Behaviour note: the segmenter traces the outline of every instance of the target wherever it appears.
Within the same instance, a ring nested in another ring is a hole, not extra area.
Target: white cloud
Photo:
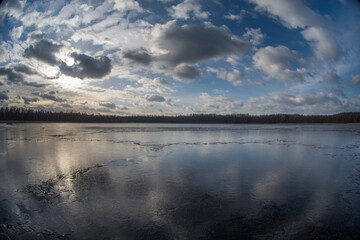
[[[336,40],[333,38],[332,34],[323,28],[315,27],[310,27],[301,32],[305,39],[309,41],[313,48],[318,59],[325,60],[330,59],[334,60],[338,60],[342,54],[342,51]]]
[[[262,33],[260,28],[246,28],[246,32],[243,35],[244,38],[248,39],[251,44],[255,46],[260,45],[265,39],[266,35]]]
[[[139,3],[133,0],[125,0],[127,1],[121,0],[113,0],[114,4],[114,6],[113,8],[122,12],[129,10],[135,10],[141,12],[144,10],[140,7]]]
[[[304,82],[304,78],[308,73],[306,69],[302,68],[298,68],[295,70],[290,69],[292,61],[300,61],[302,58],[301,54],[284,46],[280,46],[276,47],[267,46],[267,47],[259,49],[253,57],[253,62],[256,68],[261,69],[271,77],[284,81]]]
[[[229,72],[222,68],[218,69],[217,69],[209,67],[207,69],[208,72],[213,72],[217,74],[217,77],[227,81],[231,83],[235,86],[241,86],[243,83],[241,79],[242,77],[243,79],[244,74],[239,71],[240,70],[234,69],[230,72]]]
[[[202,8],[198,0],[184,0],[183,2],[175,6],[172,6],[169,10],[170,15],[173,17],[177,19],[189,19],[191,13],[194,18],[202,19],[206,19],[209,17],[210,13],[206,11],[202,11]]]
[[[257,10],[267,13],[274,18],[279,20],[284,25],[289,28],[299,28],[303,29],[302,34],[306,40],[308,40],[312,46],[318,59],[325,60],[338,60],[342,52],[340,47],[335,38],[334,34],[330,29],[332,25],[331,21],[323,16],[315,12],[305,5],[302,0],[274,0],[270,1],[266,0],[248,0],[257,5]]]

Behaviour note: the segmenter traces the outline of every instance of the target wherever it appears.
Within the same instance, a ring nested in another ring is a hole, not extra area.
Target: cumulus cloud
[[[302,34],[305,39],[309,41],[313,48],[317,57],[322,60],[328,60],[326,59],[337,60],[342,55],[342,51],[333,34],[329,28],[332,24],[330,20],[308,8],[301,0],[294,0],[290,1],[286,0],[275,0],[271,1],[263,0],[248,0],[257,5],[257,10],[268,13],[272,17],[279,20],[284,25],[289,28],[299,28],[303,29]]]
[[[82,79],[87,78],[101,78],[107,75],[111,72],[111,61],[107,56],[102,56],[95,58],[89,56],[84,54],[79,54],[74,52],[71,55],[75,62],[73,65],[69,66],[64,62],[61,63],[59,67],[61,72],[66,75]]]
[[[290,49],[284,46],[273,47],[268,45],[267,47],[259,49],[253,57],[253,62],[256,67],[262,70],[266,73],[271,77],[276,78],[280,80],[285,81],[289,80],[297,82],[304,82],[304,78],[308,73],[305,68],[293,70],[290,69],[291,61],[298,61],[303,58],[300,53],[296,51]]]
[[[186,0],[181,3],[175,6],[173,6],[169,9],[168,10],[171,16],[176,19],[188,19],[190,18],[190,14],[195,18],[202,19],[206,19],[209,17],[210,13],[205,11],[202,11],[202,8],[198,0]]]
[[[33,82],[29,82],[25,80],[23,75],[20,73],[13,70],[15,69],[9,68],[0,67],[0,76],[4,76],[6,77],[6,81],[8,85],[14,84],[19,86],[21,85],[26,86],[35,87],[39,88],[47,86],[47,84],[41,84]],[[22,71],[26,71],[24,72],[31,70],[31,69],[24,68],[22,67],[24,66],[20,65],[20,70],[18,67],[18,70]],[[19,68],[19,65],[17,65],[18,66]]]
[[[179,64],[181,65],[176,66],[174,70],[174,75],[176,79],[181,80],[191,80],[199,76],[200,74],[200,72],[195,66],[191,65],[183,64]]]
[[[220,78],[227,81],[231,83],[235,86],[240,86],[243,84],[241,79],[245,75],[238,70],[237,69],[233,69],[233,71],[229,72],[222,68],[218,69],[217,69],[209,67],[208,66],[207,71],[216,73],[218,78]]]
[[[155,77],[153,81],[158,84],[164,85],[168,85],[169,84],[164,78],[158,77],[156,79]]]
[[[355,85],[360,85],[360,74],[356,74],[358,75],[352,75],[352,80]]]
[[[116,107],[117,106],[113,103],[99,103],[100,106],[112,109],[115,109]]]
[[[43,39],[33,45],[31,45],[27,48],[25,50],[23,54],[24,57],[29,58],[34,58],[53,66],[58,64],[58,60],[54,53],[56,53],[61,49],[62,45],[60,45],[51,41],[46,39]]]
[[[249,43],[245,40],[233,35],[225,28],[212,26],[188,25],[179,26],[173,21],[168,23],[160,29],[155,28],[154,34],[156,35],[155,40],[156,46],[165,54],[160,54],[157,59],[173,66],[183,63],[195,63],[199,61],[224,56],[228,54],[233,54],[240,53],[248,49]]]
[[[124,52],[123,56],[124,58],[129,60],[132,62],[137,64],[146,66],[149,65],[152,59],[152,57],[150,53],[144,48],[137,48],[139,49],[129,50]]]
[[[159,95],[146,95],[145,98],[147,101],[152,102],[164,102],[166,101],[165,98]]]
[[[127,1],[121,0],[113,0],[114,4],[113,8],[121,12],[127,11],[130,10],[135,10],[140,12],[144,11],[143,10],[140,6],[138,2],[133,0],[125,0]]]
[[[244,38],[248,39],[251,44],[255,46],[260,45],[265,39],[266,35],[262,33],[260,28],[246,28],[246,32],[243,35]]]

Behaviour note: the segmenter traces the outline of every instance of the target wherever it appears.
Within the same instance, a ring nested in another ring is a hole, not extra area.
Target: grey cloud
[[[214,26],[206,27],[199,25],[191,25],[177,26],[175,22],[168,23],[165,28],[161,30],[155,41],[158,47],[159,48],[167,51],[167,53],[157,57],[157,59],[173,66],[183,63],[195,63],[199,61],[241,52],[246,51],[249,47],[249,43],[242,39],[233,35],[225,28],[219,28]]]
[[[19,0],[11,0],[7,1],[6,7],[9,9],[20,10],[22,9],[22,5]]]
[[[6,76],[7,78],[7,83],[10,84],[14,84],[19,85],[23,83],[24,81],[24,79],[22,75],[13,71],[12,69],[8,68],[0,68],[0,76]]]
[[[7,78],[6,80],[8,84],[23,85],[25,86],[38,87],[38,88],[47,86],[47,84],[40,84],[32,82],[25,81],[23,75],[17,72],[10,68],[0,68],[0,76],[6,76]],[[22,70],[24,70],[23,68]]]
[[[48,93],[43,93],[45,94],[39,93],[33,93],[33,95],[41,97],[41,98],[51,100],[57,102],[66,102],[66,100],[55,96],[54,94]]]
[[[139,49],[130,50],[126,51],[123,55],[124,58],[128,59],[134,63],[146,66],[149,65],[152,60],[152,56],[149,54],[147,50],[143,48],[139,48]]]
[[[158,84],[164,85],[168,85],[169,84],[164,78],[158,77],[154,79],[154,82]]]
[[[38,73],[33,69],[26,65],[21,63],[17,64],[12,68],[17,72],[24,73],[24,74],[33,75]]]
[[[31,45],[25,49],[23,56],[29,58],[34,58],[53,66],[58,64],[58,60],[54,53],[58,52],[61,49],[62,45],[57,44],[51,41],[46,39],[43,39],[36,43],[37,44]]]
[[[325,72],[323,79],[324,77],[324,81],[335,84],[338,84],[340,79],[339,75],[335,74],[337,73],[331,72]]]
[[[62,107],[68,108],[72,108],[73,107],[69,104],[61,104]]]
[[[35,40],[39,40],[44,38],[45,34],[40,32],[34,32],[36,33],[32,33],[30,36],[31,39]]]
[[[148,95],[144,98],[148,101],[151,102],[164,102],[166,101],[165,98],[159,95]]]
[[[195,66],[183,64],[179,64],[174,70],[174,72],[175,78],[176,78],[180,80],[191,80],[199,76],[200,74],[200,72]]]
[[[3,100],[8,100],[9,98],[7,94],[2,92],[0,92],[0,101]]]
[[[360,85],[360,74],[356,74],[358,75],[352,75],[352,80],[355,85]]]
[[[26,97],[22,97],[22,99],[23,99],[25,104],[30,104],[32,102],[38,102],[39,100],[39,99],[35,97],[36,98]]]
[[[302,94],[295,96],[284,94],[276,94],[271,100],[278,103],[289,106],[294,106],[313,105],[319,105],[327,103],[340,104],[341,104],[340,100],[334,95],[330,94],[326,94],[322,92],[317,93],[313,92],[315,93]]]
[[[116,105],[113,103],[99,103],[99,105],[107,108],[114,109],[116,108]]]
[[[111,61],[107,56],[102,56],[95,58],[89,56],[84,54],[79,54],[74,52],[70,56],[75,60],[75,64],[71,66],[66,65],[66,63],[62,62],[59,67],[61,72],[66,75],[82,79],[87,78],[101,78],[107,75],[111,72]]]
[[[339,88],[327,88],[326,90],[330,93],[335,94],[333,95],[339,96],[345,98],[346,98],[346,96],[343,90]]]

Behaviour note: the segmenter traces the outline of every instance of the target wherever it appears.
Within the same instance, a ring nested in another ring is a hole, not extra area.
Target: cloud
[[[244,74],[239,71],[240,70],[235,69],[234,68],[232,72],[229,72],[222,68],[218,69],[217,69],[209,67],[208,66],[207,71],[216,73],[218,78],[220,78],[227,81],[231,83],[235,86],[240,86],[243,84],[241,80],[239,79],[243,78]]]
[[[127,1],[121,0],[113,0],[114,4],[113,9],[115,9],[121,12],[132,10],[135,10],[141,12],[144,10],[140,7],[139,3],[133,0],[125,0]]]
[[[181,65],[176,66],[174,70],[174,75],[176,79],[181,80],[191,80],[199,76],[200,74],[200,72],[195,66],[183,64],[179,64]]]
[[[19,85],[23,83],[24,81],[23,75],[15,72],[11,69],[9,68],[5,68],[1,67],[0,70],[0,76],[5,76],[8,78],[6,79],[8,84],[14,84]]]
[[[333,72],[325,72],[323,77],[324,81],[334,84],[339,84],[340,82],[340,76],[337,74]]]
[[[146,66],[149,65],[152,59],[152,57],[145,48],[137,48],[139,49],[130,50],[126,51],[123,55],[124,58],[128,59],[132,62],[137,64]]]
[[[31,102],[38,102],[39,100],[39,99],[35,97],[36,98],[26,97],[22,97],[22,99],[23,99],[25,104],[31,104]]]
[[[146,95],[145,98],[147,101],[152,102],[164,102],[166,101],[165,98],[159,95]]]
[[[24,50],[24,52],[23,56],[27,58],[34,58],[53,66],[57,65],[58,64],[58,60],[56,56],[55,55],[62,47],[62,45],[60,45],[51,41],[46,39],[41,40],[35,44],[30,46]]]
[[[173,6],[169,9],[168,10],[171,16],[176,19],[185,19],[185,20],[190,18],[190,13],[195,18],[202,19],[206,19],[209,17],[210,13],[205,11],[202,11],[201,6],[198,0],[184,0],[183,2],[175,6]]]
[[[327,60],[327,59],[338,60],[342,54],[342,51],[335,38],[333,38],[332,34],[323,28],[315,27],[310,27],[301,32],[305,39],[309,41],[313,48],[318,59]]]
[[[4,100],[8,100],[9,98],[7,94],[3,92],[0,92],[0,101]]]
[[[330,20],[315,12],[309,8],[300,0],[275,0],[271,1],[263,0],[248,0],[257,5],[256,9],[263,12],[267,12],[272,17],[279,20],[286,27],[294,29],[299,28],[303,29],[302,34],[305,39],[309,41],[313,48],[317,57],[322,60],[326,60],[330,59],[334,60],[338,60],[342,53],[341,47],[340,47],[335,38],[333,33],[329,29],[332,24]]]
[[[41,88],[47,86],[47,84],[42,84],[31,82],[26,81],[25,82],[24,77],[20,72],[25,72],[23,73],[35,74],[32,69],[22,64],[17,64],[19,65],[15,65],[14,69],[11,69],[13,68],[6,68],[0,67],[0,76],[6,76],[6,81],[9,85],[14,84],[19,86],[20,85],[28,86],[33,87]],[[19,72],[16,72],[13,70],[17,69]]]
[[[273,47],[268,45],[267,47],[259,49],[253,57],[253,62],[256,68],[261,69],[271,77],[276,78],[283,81],[287,81],[290,80],[296,82],[304,82],[304,77],[309,74],[306,69],[302,69],[290,70],[291,65],[291,61],[298,61],[302,59],[302,57],[300,53],[296,51],[290,49],[284,46]]]
[[[358,75],[352,75],[352,80],[355,85],[360,85],[360,74],[356,74]]]
[[[300,94],[296,96],[285,94],[275,94],[275,95],[271,100],[278,103],[288,106],[302,106],[317,105],[321,105],[327,103],[332,103],[339,104],[340,102],[338,98],[334,95],[321,92],[312,92],[314,93]]]
[[[13,69],[17,72],[23,73],[29,75],[33,75],[38,74],[35,70],[28,66],[24,64],[20,63],[15,65],[14,64]]]
[[[58,97],[55,96],[55,92],[44,93],[40,93],[36,92],[32,94],[39,97],[40,97],[44,99],[53,100],[51,101],[60,102],[66,102],[66,99],[65,99]]]
[[[245,27],[246,31],[243,35],[244,38],[249,40],[250,43],[255,46],[260,45],[265,39],[266,35],[262,33],[260,28],[246,28]]]
[[[230,54],[234,54],[243,52],[248,49],[249,43],[245,40],[233,35],[225,28],[212,26],[188,25],[178,26],[173,20],[162,26],[162,30],[155,27],[154,33],[155,35],[155,45],[162,51],[167,53],[161,54],[157,57],[157,60],[167,63],[173,66],[183,63],[196,63],[199,61],[224,56]]]
[[[99,103],[99,105],[107,108],[114,109],[116,108],[116,105],[113,103]]]
[[[158,77],[156,79],[155,77],[153,81],[158,84],[164,85],[168,85],[169,84],[164,78]]]
[[[107,75],[111,72],[111,61],[107,56],[102,56],[95,58],[89,56],[84,54],[79,54],[74,52],[71,55],[75,62],[73,65],[69,66],[64,62],[61,63],[59,67],[61,72],[66,75],[82,79],[87,78],[101,78]]]

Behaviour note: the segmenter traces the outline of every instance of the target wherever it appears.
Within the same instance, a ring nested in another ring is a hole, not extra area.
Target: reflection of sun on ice
[[[74,78],[63,74],[56,80],[54,80],[62,86],[60,87],[71,89],[77,89],[81,87],[83,83],[83,81],[78,78]]]

